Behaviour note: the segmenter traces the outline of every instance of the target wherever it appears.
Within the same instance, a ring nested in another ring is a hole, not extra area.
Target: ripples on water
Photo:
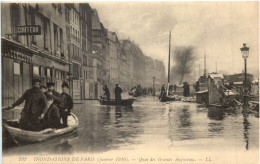
[[[4,149],[4,153],[9,154],[24,152],[23,153],[65,153],[88,152],[96,153],[101,152],[106,152],[112,150],[137,150],[143,148],[166,150],[178,150],[176,149],[193,150],[202,149],[207,150],[214,149],[214,150],[226,148],[230,149],[247,150],[258,150],[259,146],[258,140],[259,134],[259,119],[252,115],[241,112],[241,109],[235,109],[228,111],[224,109],[216,108],[212,107],[206,108],[200,105],[193,103],[176,102],[166,103],[160,103],[156,97],[143,97],[134,102],[133,107],[107,106],[103,106],[99,105],[98,101],[86,101],[82,104],[76,104],[73,112],[78,116],[80,123],[77,133],[71,134],[40,143]]]

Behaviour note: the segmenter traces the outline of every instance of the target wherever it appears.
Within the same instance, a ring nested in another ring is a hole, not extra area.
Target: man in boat
[[[53,96],[54,102],[53,103],[57,106],[59,106],[60,100],[60,95],[57,91],[56,92],[54,88],[55,84],[54,82],[48,82],[47,85],[48,91],[47,92]]]
[[[160,98],[160,99],[166,96],[165,84],[163,84],[161,89]]]
[[[43,121],[44,127],[45,128],[53,128],[57,129],[61,126],[60,123],[60,113],[58,107],[54,105],[53,100],[53,96],[51,94],[47,93],[45,95],[47,100],[47,104],[48,110],[44,117]]]
[[[104,85],[103,89],[104,93],[105,97],[106,95],[107,101],[110,101],[110,93],[108,88],[107,85]]]
[[[196,92],[200,91],[199,84],[200,86],[199,81],[197,81],[195,86],[195,90]]]
[[[70,112],[73,107],[73,101],[71,97],[68,93],[69,86],[68,83],[64,82],[63,81],[62,88],[62,92],[60,96],[60,101],[59,105],[60,115],[63,123],[63,127],[67,127],[68,126],[67,123],[67,119],[70,114]]]
[[[40,89],[40,80],[38,79],[33,79],[32,82],[33,87],[30,89],[26,90],[24,94],[14,103],[11,106],[11,108],[15,108],[14,107],[19,105],[25,101],[25,104],[23,109],[21,113],[20,124],[20,128],[25,130],[38,131],[42,130],[42,125],[40,120],[44,118],[44,116],[47,111],[47,101],[45,96]]]
[[[116,84],[115,91],[115,100],[116,102],[121,101],[121,97],[122,89],[117,85],[119,84]]]

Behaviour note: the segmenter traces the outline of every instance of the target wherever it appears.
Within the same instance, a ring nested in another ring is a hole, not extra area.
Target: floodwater
[[[254,151],[258,151],[259,147],[259,118],[252,114],[243,114],[241,109],[236,109],[226,110],[212,107],[207,108],[195,103],[183,102],[175,102],[165,103],[159,102],[157,97],[148,96],[138,98],[134,103],[132,107],[108,106],[101,106],[98,101],[91,100],[82,101],[82,103],[75,104],[72,112],[76,114],[79,120],[79,126],[77,132],[72,134],[56,138],[40,143],[28,145],[11,147],[3,150],[3,155],[20,154],[40,154],[63,153],[68,154],[80,152],[93,154],[113,151],[134,150],[160,150],[174,151],[177,150],[193,151],[200,150],[234,150],[247,152]]]

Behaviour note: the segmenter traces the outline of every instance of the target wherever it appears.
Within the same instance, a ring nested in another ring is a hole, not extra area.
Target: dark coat
[[[106,95],[108,97],[110,97],[110,93],[108,87],[105,87],[104,90],[105,93],[103,94]]]
[[[53,103],[48,109],[48,110],[44,118],[44,127],[47,128],[59,128],[60,126],[60,113],[58,107],[56,107]]]
[[[121,96],[122,90],[121,88],[117,86],[115,89],[115,99],[116,101],[120,101],[121,100]]]
[[[45,96],[44,93],[42,93],[40,89],[36,87],[34,87],[32,88],[27,90],[13,105],[13,106],[17,106],[24,102],[25,100],[25,104],[22,112],[26,115],[38,117],[43,113],[45,114],[46,113],[48,109],[47,108],[47,101]]]
[[[62,115],[66,114],[67,115],[71,114],[70,113],[70,111],[73,107],[73,101],[70,95],[66,93],[64,93],[64,92],[60,94],[60,101],[59,105],[60,113]],[[67,110],[69,111],[65,112],[66,108]]]
[[[32,88],[27,90],[12,106],[14,107],[19,105],[25,101],[25,104],[23,109],[21,113],[20,124],[20,128],[22,129],[34,131],[39,131],[43,129],[39,116],[40,118],[41,114],[46,114],[47,110],[47,101],[45,96],[38,87],[34,87]]]
[[[160,97],[162,97],[166,95],[166,91],[163,85],[161,89]]]
[[[51,93],[54,101],[52,102],[57,106],[59,106],[60,100],[61,102],[60,97],[60,93],[56,92],[58,91],[52,90],[52,92]],[[47,93],[48,93],[48,92],[47,91]]]

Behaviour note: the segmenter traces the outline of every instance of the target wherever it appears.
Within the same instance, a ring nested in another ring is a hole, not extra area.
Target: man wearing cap
[[[20,123],[21,129],[36,131],[38,131],[42,130],[42,125],[40,121],[40,120],[44,118],[44,116],[47,111],[47,103],[45,95],[42,92],[39,87],[40,87],[40,80],[36,79],[35,79],[31,81],[33,86],[32,88],[25,91],[25,92],[16,102],[11,105],[11,108],[15,108],[14,107],[19,105],[25,101],[25,104],[23,109],[21,113]]]
[[[68,126],[67,121],[68,116],[70,115],[70,111],[73,107],[73,101],[71,97],[68,93],[69,86],[68,83],[64,82],[63,81],[62,87],[62,91],[63,91],[60,96],[60,100],[59,107],[61,118],[63,123],[63,127],[67,127]]]
[[[116,84],[115,91],[115,101],[118,101],[116,102],[121,101],[121,97],[122,89],[117,85],[119,84]]]
[[[60,94],[56,91],[54,89],[55,83],[53,82],[48,82],[47,85],[48,91],[47,92],[52,95],[54,102],[53,103],[57,106],[59,106],[60,100]]]

